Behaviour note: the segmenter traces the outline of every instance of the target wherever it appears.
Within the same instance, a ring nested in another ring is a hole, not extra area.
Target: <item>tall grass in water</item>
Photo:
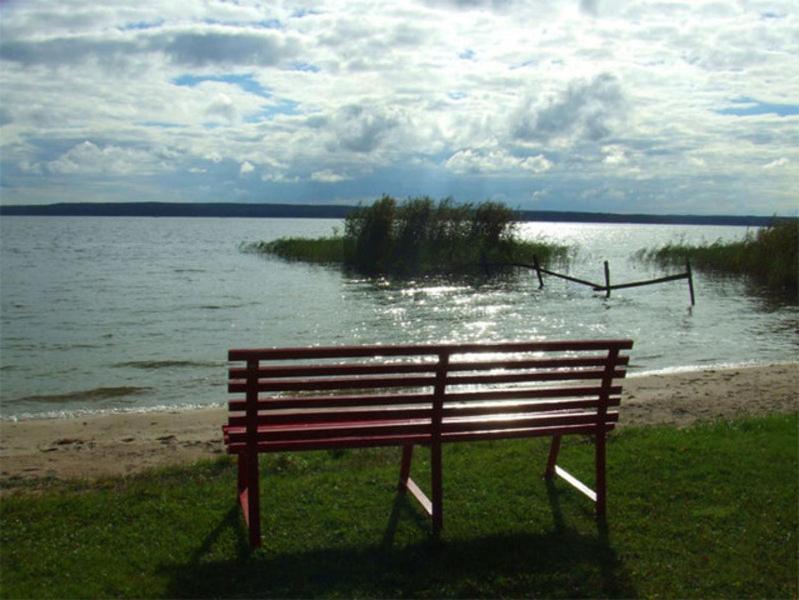
[[[799,294],[797,279],[799,268],[799,220],[777,220],[769,226],[759,229],[756,234],[748,233],[744,240],[733,242],[722,242],[718,240],[712,244],[694,245],[679,243],[671,243],[659,248],[640,250],[637,255],[640,259],[656,262],[663,265],[684,264],[686,258],[690,259],[692,265],[699,269],[713,272],[746,275],[772,289],[784,291],[796,298]]]
[[[286,259],[322,263],[340,263],[361,273],[403,275],[433,273],[466,273],[480,269],[487,265],[529,262],[536,256],[544,263],[566,258],[568,247],[539,241],[518,240],[516,215],[510,208],[495,202],[457,205],[450,199],[435,202],[428,197],[413,198],[400,203],[390,196],[384,196],[370,206],[356,208],[347,216],[343,236],[313,239],[285,238],[266,243],[250,244],[247,249],[273,254]]]

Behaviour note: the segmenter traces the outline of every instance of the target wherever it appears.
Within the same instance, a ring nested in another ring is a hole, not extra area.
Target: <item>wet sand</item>
[[[61,419],[37,419],[14,422],[0,421],[0,481],[49,477],[61,479],[94,479],[107,476],[132,474],[151,467],[184,464],[225,454],[220,430],[227,417],[223,407],[179,411],[98,415]],[[632,377],[625,381],[620,414],[621,427],[663,424],[684,427],[696,422],[775,413],[795,413],[799,408],[799,363],[709,370],[686,373]]]

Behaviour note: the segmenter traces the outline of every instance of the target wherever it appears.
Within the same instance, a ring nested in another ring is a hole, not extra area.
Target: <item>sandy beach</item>
[[[189,463],[224,454],[220,428],[226,419],[225,408],[209,408],[178,411],[98,415],[59,419],[38,419],[0,422],[0,482],[43,477],[95,479],[100,477],[131,474],[151,467]],[[674,374],[631,377],[625,381],[620,416],[621,426],[663,424],[683,427],[699,421],[734,418],[738,416],[796,412],[799,408],[799,362],[769,366],[741,367]]]

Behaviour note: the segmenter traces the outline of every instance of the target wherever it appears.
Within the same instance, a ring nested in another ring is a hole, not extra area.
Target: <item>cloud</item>
[[[160,157],[151,152],[133,148],[127,148],[111,145],[101,147],[88,140],[76,145],[54,160],[46,162],[46,168],[49,173],[63,175],[90,174],[115,175],[147,174],[164,169],[164,165]]]
[[[601,150],[604,156],[603,161],[604,163],[612,165],[622,164],[628,162],[628,158],[625,149],[618,145],[608,145],[602,147]]]
[[[335,138],[334,145],[346,150],[363,154],[376,150],[389,133],[398,126],[398,119],[375,108],[358,105],[348,105],[338,111],[333,119],[332,126]]]
[[[465,149],[457,152],[448,159],[445,164],[447,169],[460,174],[507,174],[524,175],[544,173],[552,168],[553,163],[541,154],[535,156],[521,157],[515,157],[500,149],[482,150]]]
[[[249,161],[245,161],[241,164],[239,172],[240,176],[243,176],[250,173],[254,171],[255,168]]]
[[[274,30],[249,30],[238,28],[203,25],[197,25],[183,30],[165,28],[132,30],[109,37],[103,37],[93,34],[61,36],[40,40],[5,40],[0,43],[0,59],[26,66],[41,65],[52,67],[82,64],[90,60],[106,67],[113,67],[123,63],[129,64],[137,57],[151,58],[161,56],[175,65],[192,68],[215,66],[256,66],[265,67],[285,64],[299,54],[299,38]]]
[[[589,81],[581,80],[571,82],[566,89],[535,103],[531,98],[526,98],[510,117],[510,132],[515,139],[522,141],[544,142],[576,138],[591,141],[598,141],[610,136],[614,130],[626,117],[627,108],[624,95],[619,80],[611,74],[601,73]]]
[[[144,46],[140,46],[131,40],[115,40],[86,36],[84,37],[47,39],[38,41],[18,40],[9,40],[0,42],[0,59],[26,66],[42,65],[52,67],[70,64],[77,64],[92,60],[107,66],[113,66],[123,61],[127,62],[130,55],[144,50]]]
[[[208,117],[217,117],[227,121],[235,121],[237,114],[237,110],[231,98],[227,94],[221,93],[216,95],[214,101],[208,105],[204,112]]]
[[[790,162],[788,158],[782,157],[772,161],[764,165],[763,168],[765,170],[772,170],[787,166]]]
[[[311,180],[316,182],[325,183],[336,183],[350,179],[350,177],[337,173],[330,169],[325,169],[323,170],[317,171],[311,174]]]
[[[227,66],[245,65],[250,66],[275,66],[297,55],[298,47],[296,39],[286,37],[280,33],[272,30],[247,32],[239,28],[230,30],[190,31],[164,35],[153,38],[151,46],[161,49],[172,62],[186,67]]]
[[[599,0],[580,0],[579,5],[581,11],[587,14],[594,16],[598,15],[598,10]]]

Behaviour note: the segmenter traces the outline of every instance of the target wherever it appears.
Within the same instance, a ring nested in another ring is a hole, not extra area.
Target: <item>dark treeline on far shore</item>
[[[214,203],[133,202],[129,203],[60,203],[45,205],[0,205],[0,215],[43,216],[185,217],[289,218],[344,218],[357,207],[344,205]],[[738,226],[763,226],[771,224],[775,218],[771,216],[692,215],[664,215],[601,213],[566,211],[541,211],[519,210],[517,214],[520,221],[603,223],[664,224],[725,225]]]

